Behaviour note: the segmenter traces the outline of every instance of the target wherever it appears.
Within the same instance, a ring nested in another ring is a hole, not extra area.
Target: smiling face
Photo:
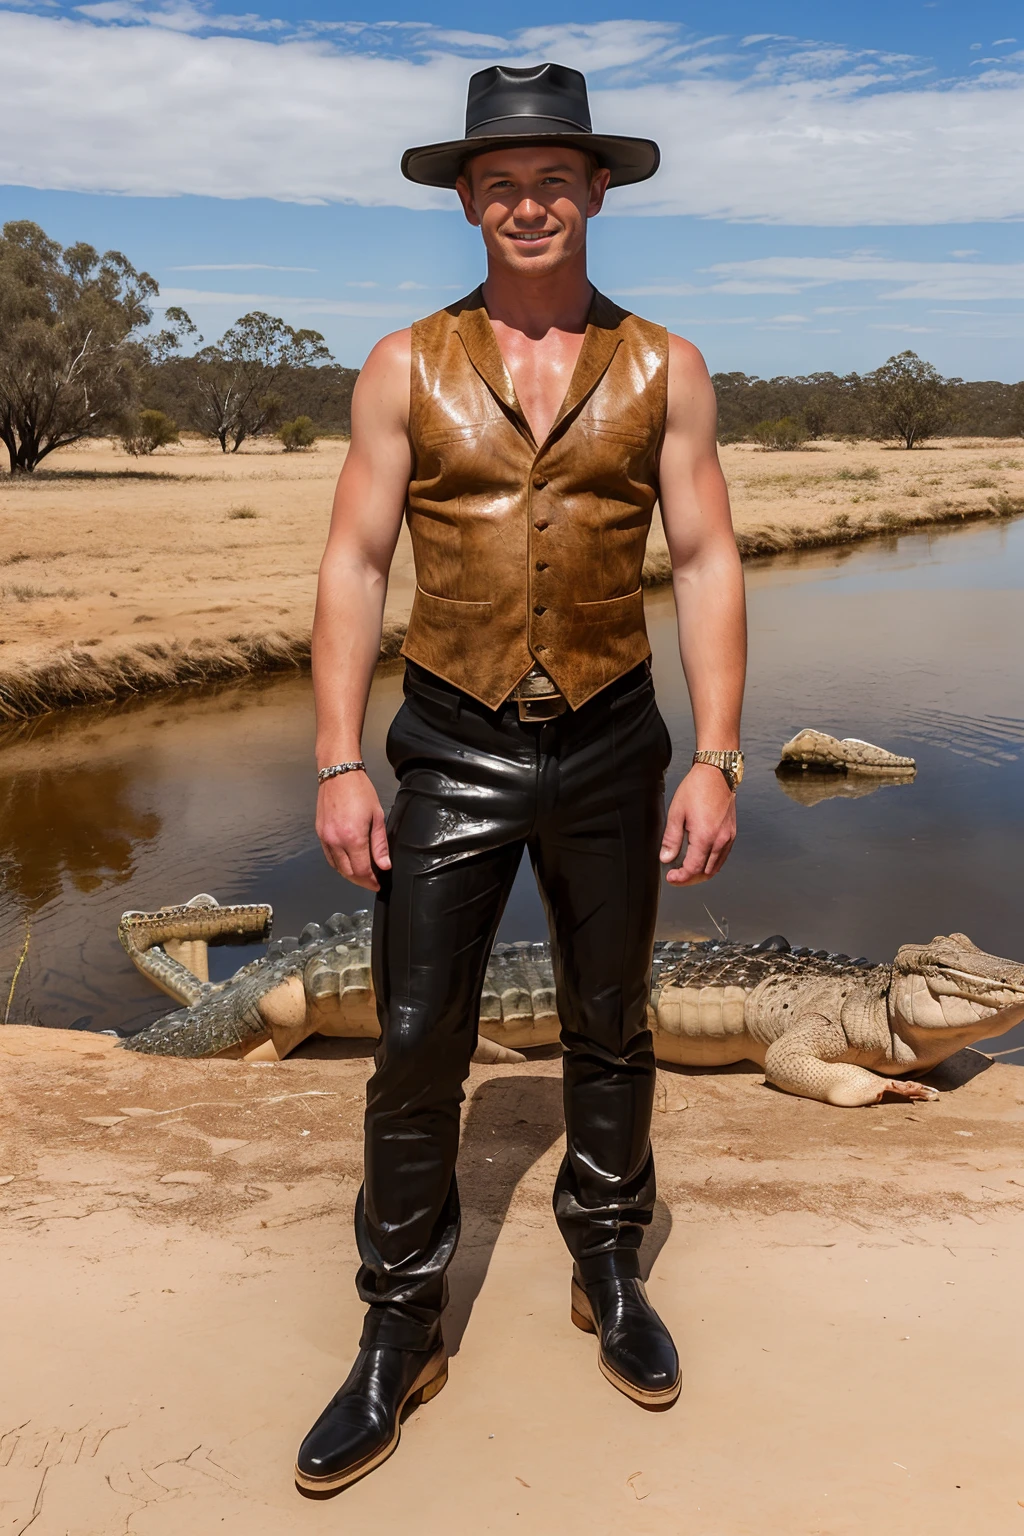
[[[600,211],[611,173],[595,166],[590,157],[578,149],[555,144],[487,151],[471,158],[456,185],[468,222],[480,228],[490,260],[523,275],[539,276],[549,274],[584,253],[587,220]]]

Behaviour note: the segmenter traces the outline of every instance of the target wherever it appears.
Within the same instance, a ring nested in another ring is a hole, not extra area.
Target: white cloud
[[[663,170],[653,182],[612,194],[610,212],[691,215],[780,224],[844,226],[1024,218],[1024,82],[1010,69],[939,89],[913,82],[914,61],[765,36],[748,40],[742,55],[708,51],[719,39],[695,39],[668,22],[620,21],[529,28],[505,39],[404,24],[316,23],[282,36],[284,24],[249,15],[221,15],[193,0],[97,0],[75,19],[0,10],[4,87],[0,103],[0,182],[34,187],[153,196],[261,197],[304,203],[341,201],[418,208],[455,206],[452,194],[415,187],[401,179],[397,161],[406,146],[460,135],[467,75],[501,50],[516,63],[555,57],[591,71],[594,124],[606,131],[647,134],[663,144]],[[780,286],[730,291],[799,291]]]
[[[864,282],[904,285],[878,295],[885,300],[982,301],[1024,298],[1024,263],[1008,264],[965,262],[898,261],[867,257],[773,257],[717,264],[706,270],[720,280],[712,283],[712,291],[721,293],[796,292],[837,283]]]
[[[154,26],[181,32],[207,31],[214,27],[217,31],[254,33],[282,30],[286,24],[279,20],[263,18],[256,13],[236,14],[216,14],[208,7],[189,0],[164,0],[155,7],[147,6],[144,0],[94,0],[94,3],[82,4],[75,7],[76,12],[98,22],[115,22]]]
[[[390,303],[376,303],[258,293],[242,293],[186,288],[162,287],[159,300],[154,302],[154,308],[162,310],[172,305],[190,309],[226,305],[238,313],[254,310],[306,316],[339,316],[364,318],[409,319],[418,312],[407,305]]]

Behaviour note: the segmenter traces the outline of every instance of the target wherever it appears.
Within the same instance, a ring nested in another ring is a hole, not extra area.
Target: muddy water
[[[661,934],[725,931],[745,941],[782,931],[794,943],[887,959],[900,943],[961,929],[992,952],[1024,959],[1024,930],[1019,889],[1024,854],[1024,682],[1021,659],[1024,523],[919,535],[748,566],[752,666],[745,721],[748,774],[741,796],[741,837],[729,865],[715,882],[686,892],[664,890]],[[313,836],[312,715],[309,679],[291,677],[42,720],[0,738],[0,1020],[21,956],[10,1020],[92,1029],[134,1030],[166,1011],[167,1003],[134,973],[115,941],[117,918],[125,908],[151,908],[208,890],[224,901],[260,898],[274,903],[278,935],[368,899],[328,870]],[[858,798],[818,798],[819,782],[794,799],[773,773],[781,743],[804,725],[871,740],[918,759],[918,779]],[[676,745],[675,778],[689,760],[693,736],[677,657],[670,592],[649,594],[648,613],[659,696]],[[365,754],[386,801],[395,788],[382,751],[386,728],[400,700],[401,675],[393,671],[375,681]],[[500,931],[505,939],[543,937],[542,913],[527,869],[522,871]],[[243,956],[232,950],[215,952],[215,973],[227,974]],[[1024,1064],[1024,1026],[993,1048],[1022,1047],[1010,1060]]]

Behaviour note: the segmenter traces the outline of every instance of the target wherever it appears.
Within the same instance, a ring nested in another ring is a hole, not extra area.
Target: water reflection
[[[1024,959],[1024,934],[1017,891],[1024,838],[1024,699],[1017,634],[1024,569],[1024,521],[816,552],[748,566],[752,666],[745,725],[748,771],[740,796],[741,836],[728,867],[711,886],[663,892],[659,933],[714,932],[705,903],[735,938],[753,940],[778,931],[809,947],[887,958],[901,943],[961,929],[990,951]],[[92,1028],[137,1028],[167,1007],[130,967],[115,940],[117,917],[125,907],[150,908],[207,890],[223,901],[261,899],[274,903],[277,933],[296,932],[311,918],[368,904],[367,894],[344,884],[324,863],[313,832],[312,711],[309,678],[292,676],[54,719],[0,737],[0,1006],[31,923],[30,946],[11,1017]],[[808,723],[834,735],[866,738],[918,759],[917,781],[870,786],[863,798],[853,777],[781,784],[775,773],[781,744]],[[676,781],[694,748],[668,591],[649,593],[648,612],[659,698],[675,742]],[[386,804],[395,790],[382,745],[401,693],[396,670],[374,682],[364,752]],[[543,914],[527,867],[517,881],[499,933],[503,939],[543,937]],[[235,951],[213,951],[213,963],[231,969],[243,958]]]
[[[905,773],[889,775],[878,773],[869,775],[865,774],[804,770],[798,765],[781,765],[775,768],[775,776],[784,793],[792,800],[801,805],[814,806],[833,798],[862,799],[885,787],[912,785],[914,778]]]
[[[134,778],[125,766],[108,765],[93,769],[86,765],[69,772],[40,770],[0,778],[0,846],[4,850],[3,895],[17,904],[25,920],[60,894],[67,879],[75,891],[88,894],[110,884],[124,884],[134,875],[138,846],[152,841],[161,832],[161,815],[155,810],[140,810],[134,802]]]

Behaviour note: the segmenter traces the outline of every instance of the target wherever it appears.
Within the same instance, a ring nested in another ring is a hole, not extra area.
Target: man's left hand
[[[736,835],[736,797],[719,768],[709,764],[695,764],[679,786],[669,808],[660,857],[662,863],[675,866],[686,842],[685,856],[679,866],[667,869],[667,883],[680,886],[693,885],[709,879],[721,870],[732,848]]]

